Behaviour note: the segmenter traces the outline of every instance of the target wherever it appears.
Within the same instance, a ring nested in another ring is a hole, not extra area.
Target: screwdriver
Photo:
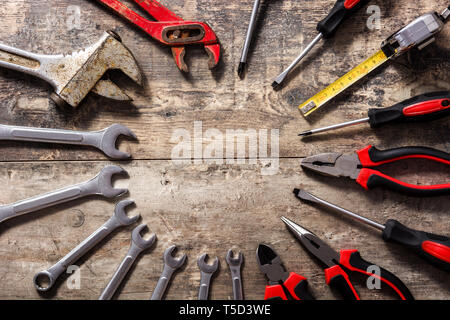
[[[371,128],[376,128],[388,123],[398,123],[409,122],[430,121],[445,117],[450,115],[450,91],[441,91],[439,92],[433,92],[420,95],[414,97],[386,108],[375,108],[369,109],[367,118],[360,119],[316,129],[305,131],[299,134],[299,136],[308,136],[313,134],[327,131],[362,123],[369,122]]]
[[[396,220],[390,219],[383,225],[333,204],[319,198],[303,190],[298,189],[294,189],[294,193],[297,198],[320,204],[373,227],[382,231],[382,239],[387,242],[392,241],[403,245],[413,251],[428,262],[445,271],[450,272],[450,238],[445,236],[437,235],[408,228]]]
[[[244,45],[241,56],[240,62],[238,68],[238,75],[241,79],[243,76],[244,72],[247,61],[247,57],[249,49],[256,23],[257,19],[256,19],[258,12],[260,4],[260,0],[255,0],[251,16],[250,22],[248,28]]]
[[[337,30],[338,26],[354,12],[357,10],[357,9],[370,0],[337,0],[337,1],[328,16],[324,19],[318,23],[316,28],[319,33],[301,53],[275,80],[272,84],[272,87],[276,88],[283,82],[286,77],[290,72],[317,43],[323,38],[331,38]]]

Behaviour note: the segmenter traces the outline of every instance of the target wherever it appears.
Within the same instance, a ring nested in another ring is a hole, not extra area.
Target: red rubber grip
[[[295,300],[301,300],[301,298],[296,295],[295,290],[295,289],[300,282],[308,280],[306,278],[296,273],[292,272],[291,272],[288,278],[288,279],[285,280],[284,285],[289,292]]]
[[[369,179],[374,175],[386,179],[406,188],[417,190],[431,190],[450,189],[450,183],[434,185],[416,185],[407,183],[391,177],[380,172],[376,170],[366,168],[362,168],[356,180],[357,184],[358,183],[367,190],[369,190],[368,183]]]
[[[442,111],[450,108],[450,99],[436,99],[434,100],[425,101],[409,106],[405,107],[402,112],[404,116],[409,117],[419,116],[428,114]]]
[[[350,9],[352,8],[360,2],[362,0],[345,0],[344,5],[344,6],[346,9]]]
[[[374,146],[370,145],[356,152],[363,167],[373,167],[381,165],[387,163],[389,163],[405,159],[416,158],[426,159],[450,165],[450,161],[441,158],[423,154],[415,154],[407,155],[386,160],[383,161],[373,162],[370,156],[369,151]]]
[[[343,277],[345,280],[347,286],[350,290],[354,296],[355,300],[360,300],[360,298],[358,294],[352,284],[347,274],[339,265],[335,265],[335,266],[328,268],[324,270],[326,283],[329,286],[332,281],[332,280],[338,277]]]
[[[270,285],[266,286],[264,300],[276,299],[287,300],[288,300],[284,291],[281,285]]]
[[[446,245],[427,240],[422,243],[422,248],[425,252],[438,259],[444,261],[448,263],[450,263],[450,247],[446,246]]]

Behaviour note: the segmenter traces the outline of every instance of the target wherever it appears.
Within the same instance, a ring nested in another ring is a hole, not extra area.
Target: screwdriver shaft
[[[317,133],[328,131],[336,129],[350,126],[355,125],[366,122],[370,121],[369,117],[361,119],[355,120],[354,120],[343,123],[328,126],[316,129],[305,131],[299,134],[299,136],[306,136],[311,135]]]
[[[258,11],[260,4],[260,0],[255,0],[252,12],[250,21],[247,32],[246,37],[244,44],[238,69],[238,75],[242,77],[247,59],[248,53],[251,42],[256,24]]]
[[[273,88],[281,84],[293,68],[302,60],[304,56],[306,56],[311,49],[320,41],[323,36],[320,32],[308,45],[294,61],[279,75],[277,77],[273,83],[272,84]]]
[[[306,200],[323,205],[324,206],[335,211],[342,213],[354,219],[362,222],[376,228],[380,230],[384,230],[385,226],[369,219],[352,212],[319,198],[303,190],[299,190],[296,193],[297,197],[302,198],[300,199]]]

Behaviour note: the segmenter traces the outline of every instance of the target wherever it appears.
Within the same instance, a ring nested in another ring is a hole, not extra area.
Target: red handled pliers
[[[220,57],[220,43],[214,32],[209,25],[203,22],[189,21],[185,21],[167,8],[158,2],[153,0],[134,0],[139,6],[150,14],[156,21],[150,21],[141,16],[117,0],[96,0],[114,11],[122,17],[140,28],[153,38],[161,43],[172,47],[172,54],[179,69],[188,73],[188,68],[184,60],[185,52],[185,45],[199,44],[203,44],[209,57],[208,65],[210,69],[214,68],[218,64]]]
[[[324,269],[326,282],[330,287],[339,291],[346,300],[360,300],[360,298],[344,269],[345,268],[351,271],[360,273],[370,277],[377,278],[385,284],[391,287],[402,300],[414,300],[414,298],[409,290],[403,282],[396,276],[390,272],[374,264],[364,260],[357,250],[341,250],[339,254],[314,234],[288,219],[282,216],[282,220],[287,227],[306,249],[320,261],[327,268]],[[378,273],[373,273],[368,270],[378,270]]]
[[[370,145],[351,154],[335,153],[325,153],[305,158],[302,162],[301,166],[319,173],[330,176],[339,177],[348,177],[354,180],[366,189],[371,189],[377,187],[385,187],[408,195],[417,196],[424,196],[445,195],[450,194],[450,183],[439,184],[435,185],[416,185],[403,182],[393,178],[371,168],[387,163],[410,158],[422,158],[450,165],[450,154],[439,150],[425,147],[404,147],[385,150],[380,150]]]
[[[269,284],[266,286],[264,300],[314,300],[316,299],[308,292],[308,283],[305,277],[293,272],[287,272],[282,263],[281,259],[269,245],[263,244],[259,244],[256,254],[258,264],[261,271],[266,275]]]

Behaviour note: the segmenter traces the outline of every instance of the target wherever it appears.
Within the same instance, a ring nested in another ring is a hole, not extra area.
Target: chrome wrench
[[[178,269],[184,264],[187,257],[184,253],[181,258],[175,259],[172,255],[173,251],[178,247],[174,245],[165,250],[163,257],[164,262],[164,266],[162,274],[159,279],[155,289],[151,297],[151,300],[161,300],[166,290],[172,276],[174,272]]]
[[[129,251],[128,252],[116,271],[115,272],[110,281],[99,297],[99,300],[110,300],[123,280],[138,256],[141,253],[152,246],[156,239],[156,235],[154,234],[147,240],[143,239],[140,233],[146,226],[145,224],[141,224],[135,228],[132,232],[132,239]]]
[[[211,280],[213,275],[217,270],[219,266],[219,261],[217,257],[213,261],[212,265],[207,264],[206,261],[207,254],[204,254],[199,257],[197,262],[199,268],[201,272],[201,278],[199,292],[198,296],[198,300],[208,300],[209,295],[209,291]]]
[[[88,181],[37,196],[6,205],[0,206],[0,223],[8,219],[32,212],[62,203],[92,195],[99,195],[108,198],[116,197],[128,192],[128,189],[113,188],[111,179],[114,174],[128,174],[125,170],[120,167],[111,165],[103,168],[98,175]]]
[[[116,148],[116,141],[119,136],[123,135],[136,140],[136,136],[131,130],[124,126],[119,124],[114,124],[109,127],[99,131],[85,132],[79,131],[52,129],[14,126],[0,125],[0,140],[27,141],[76,145],[92,146],[104,152],[109,157],[115,159],[125,159],[131,156],[129,153],[123,152]]]
[[[233,291],[233,296],[234,300],[243,300],[243,291],[241,273],[241,268],[243,261],[243,256],[241,252],[239,252],[237,258],[233,258],[233,251],[229,250],[226,257],[226,261],[229,266],[231,272]]]
[[[137,215],[132,217],[128,217],[124,209],[135,202],[131,200],[123,200],[116,205],[113,216],[92,234],[49,269],[40,272],[35,275],[33,281],[37,290],[42,291],[47,291],[52,287],[59,276],[71,265],[72,265],[88,252],[108,235],[116,229],[120,227],[131,225],[139,219],[140,215]]]

